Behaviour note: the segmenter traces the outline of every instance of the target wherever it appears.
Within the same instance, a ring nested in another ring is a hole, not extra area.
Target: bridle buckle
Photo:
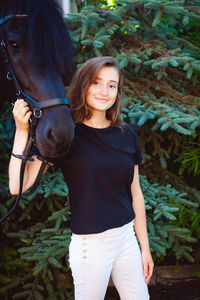
[[[39,108],[34,108],[33,110],[33,114],[35,118],[41,118],[42,114],[42,110],[38,109]]]

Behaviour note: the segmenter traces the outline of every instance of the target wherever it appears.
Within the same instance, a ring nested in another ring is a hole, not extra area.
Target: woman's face
[[[117,96],[118,90],[119,78],[119,74],[118,72],[114,67],[110,66],[106,66],[99,70],[100,71],[96,74],[92,83],[89,87],[87,92],[86,99],[87,104],[88,104],[93,111],[94,113],[94,110],[99,111],[105,111],[109,109],[115,102]]]

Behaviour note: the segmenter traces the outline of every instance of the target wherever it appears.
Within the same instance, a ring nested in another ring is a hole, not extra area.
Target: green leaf
[[[58,261],[57,259],[53,257],[49,257],[48,260],[50,264],[57,268],[62,268],[62,266]]]
[[[179,65],[179,64],[175,58],[173,57],[171,57],[169,61],[170,64],[174,67],[180,66]]]
[[[185,26],[189,24],[189,16],[187,15],[185,15],[183,19],[183,23]]]
[[[93,46],[96,48],[101,48],[105,45],[100,41],[96,40],[97,41],[93,41]]]
[[[186,77],[187,75],[187,79],[191,79],[193,71],[193,67],[190,66],[190,67],[187,72],[187,73]]]
[[[158,26],[158,24],[160,21],[162,14],[162,10],[160,9],[159,8],[154,19],[153,24],[152,22],[152,27],[155,27],[157,24]]]

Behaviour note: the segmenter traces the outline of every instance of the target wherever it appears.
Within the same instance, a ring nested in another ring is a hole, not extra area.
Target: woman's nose
[[[101,92],[102,95],[107,95],[108,91],[108,89],[106,85],[102,85],[101,88],[100,92]]]

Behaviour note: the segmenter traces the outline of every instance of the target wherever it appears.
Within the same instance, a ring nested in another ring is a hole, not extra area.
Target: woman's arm
[[[144,198],[142,192],[139,181],[139,174],[138,165],[136,165],[134,169],[134,178],[131,187],[132,196],[133,200],[132,204],[135,215],[134,225],[135,231],[139,241],[141,248],[142,261],[145,278],[146,283],[148,284],[153,272],[153,269],[154,265],[150,251],[147,231],[146,220],[146,215]]]
[[[28,104],[23,100],[21,99],[16,101],[13,110],[13,114],[15,119],[16,129],[15,135],[12,152],[15,154],[19,154],[22,155],[26,145],[28,139],[29,133],[29,121],[31,114]],[[19,185],[20,169],[22,160],[11,155],[9,166],[9,188],[11,194],[15,195],[19,193]],[[24,192],[33,185],[37,176],[40,167],[42,162],[38,160],[36,156],[33,156],[34,160],[33,162],[27,161],[27,162],[24,174],[23,188],[22,192]],[[45,170],[46,171],[47,167]]]

